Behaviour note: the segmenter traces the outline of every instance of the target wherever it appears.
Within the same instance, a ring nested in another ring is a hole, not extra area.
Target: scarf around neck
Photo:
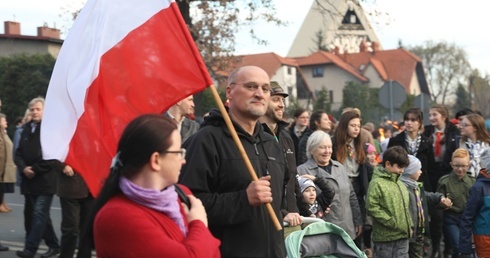
[[[402,175],[401,177],[400,175],[400,179],[404,184],[405,182],[405,185],[411,189],[417,189],[418,185],[417,186],[417,181],[414,180],[410,178],[406,177]]]
[[[413,141],[408,134],[409,133],[406,133],[406,137],[405,139],[407,144],[407,148],[408,154],[416,156],[417,153],[420,146],[421,138],[421,134],[422,133],[418,132],[417,136]]]
[[[180,211],[180,206],[174,184],[161,191],[159,191],[152,189],[143,188],[135,184],[125,177],[121,175],[119,185],[121,190],[130,200],[149,208],[165,214],[177,224],[186,237],[187,230],[185,226],[183,217]]]

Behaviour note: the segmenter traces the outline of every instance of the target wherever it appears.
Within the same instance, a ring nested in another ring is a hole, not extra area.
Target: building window
[[[290,75],[292,74],[292,68],[291,67],[287,67],[287,74]]]
[[[329,90],[329,103],[333,103],[334,101],[334,94],[333,90]]]
[[[312,71],[313,73],[313,77],[323,77],[324,73],[324,71],[323,67],[314,67]]]

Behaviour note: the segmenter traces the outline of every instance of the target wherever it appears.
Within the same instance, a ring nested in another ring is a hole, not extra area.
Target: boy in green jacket
[[[373,178],[369,185],[366,200],[366,206],[368,214],[372,217],[373,223],[373,234],[372,239],[374,243],[374,258],[378,257],[383,258],[389,257],[408,258],[409,240],[413,231],[413,223],[409,211],[409,199],[408,192],[405,186],[399,179],[404,169],[409,163],[408,153],[401,146],[394,146],[383,152],[383,167],[379,166],[375,168]]]

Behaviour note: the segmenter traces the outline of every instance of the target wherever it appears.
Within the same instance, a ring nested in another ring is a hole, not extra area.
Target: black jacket
[[[202,201],[207,213],[209,228],[215,237],[221,240],[220,252],[223,257],[286,257],[283,232],[276,230],[270,218],[264,205],[253,207],[249,205],[246,190],[252,180],[241,156],[219,111],[212,110],[197,133],[193,134],[182,146],[187,149],[187,163],[183,166],[179,182],[191,189],[194,195]],[[270,174],[273,199],[272,206],[278,219],[282,221],[281,207],[284,195],[284,189],[287,182],[288,174],[282,148],[271,135],[264,132],[261,124],[257,123],[253,135],[249,135],[238,124],[233,123],[242,144],[258,177]]]
[[[321,189],[321,194],[318,195],[316,199],[321,207],[324,212],[332,203],[335,195],[335,188],[329,185],[329,181],[324,177],[317,175],[314,182],[316,186]]]
[[[420,160],[422,167],[422,174],[418,181],[424,183],[424,189],[429,192],[433,192],[437,190],[432,188],[431,178],[435,176],[436,170],[433,147],[432,141],[424,135],[421,135],[421,140],[417,152],[415,156]],[[408,147],[406,141],[406,132],[404,131],[393,137],[389,139],[388,148],[395,146],[400,146],[404,148],[408,153]]]
[[[447,174],[451,173],[452,169],[450,165],[453,153],[459,146],[460,131],[453,123],[449,122],[450,123],[446,123],[446,126],[444,134],[444,140],[445,150],[442,161],[436,168],[431,179],[432,189],[437,189],[437,185],[439,178]],[[424,131],[423,135],[430,139],[434,142],[433,136],[435,129],[433,125],[426,125]]]
[[[67,176],[62,172],[66,164],[63,163],[57,160],[50,160],[51,165],[56,169],[58,176],[58,181],[56,194],[61,198],[80,199],[89,197],[89,191],[87,186],[84,180],[80,174],[75,170],[73,176]]]
[[[301,136],[301,137],[296,136],[295,132],[294,131],[294,126],[292,125],[291,124],[288,128],[288,133],[289,133],[292,140],[293,140],[294,148],[295,150],[298,150],[299,144],[301,138],[307,130],[307,128],[304,130],[302,135]],[[299,162],[299,153],[296,151],[295,158],[296,156],[296,164],[300,165]]]
[[[19,146],[16,152],[15,159],[15,163],[21,173],[21,190],[22,194],[47,195],[56,194],[57,178],[57,172],[50,161],[43,160],[40,138],[40,131],[41,123],[37,124],[34,132],[31,131],[33,122],[31,121],[25,125],[20,138]],[[35,173],[34,177],[30,179],[26,177],[22,171],[28,166],[31,166]]]
[[[297,178],[297,167],[296,163],[295,154],[294,144],[289,134],[285,129],[289,125],[285,122],[277,122],[278,129],[278,133],[276,136],[279,143],[282,146],[287,163],[287,168],[289,172],[289,178],[285,192],[286,197],[282,207],[284,216],[290,212],[294,212],[302,214],[307,214],[306,216],[312,215],[309,211],[308,204],[304,201],[299,184]],[[264,131],[272,135],[274,135],[268,126],[264,123],[263,125]],[[294,191],[287,191],[290,189]]]
[[[298,166],[305,163],[308,160],[306,146],[309,138],[314,131],[313,130],[309,130],[305,133],[304,133],[299,141],[297,150],[298,154],[297,155],[298,159],[297,160]]]

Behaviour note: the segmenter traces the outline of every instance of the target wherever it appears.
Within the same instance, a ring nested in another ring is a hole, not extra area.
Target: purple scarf
[[[178,201],[178,195],[175,189],[174,184],[161,191],[150,189],[143,188],[135,184],[123,176],[121,176],[119,184],[121,191],[131,200],[146,207],[159,211],[165,214],[177,224],[185,236],[187,232],[182,215],[180,211],[180,205]]]

